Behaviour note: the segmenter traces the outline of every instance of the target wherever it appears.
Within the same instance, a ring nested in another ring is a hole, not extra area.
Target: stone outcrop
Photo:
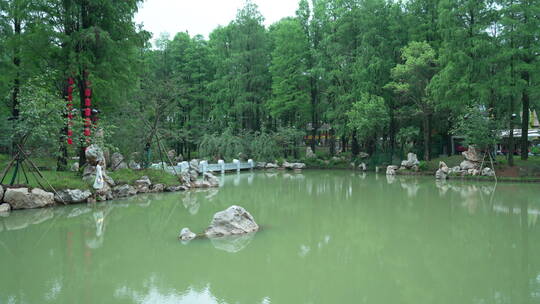
[[[92,195],[91,191],[87,190],[72,189],[69,189],[65,190],[61,190],[57,192],[54,196],[55,201],[59,203],[64,203],[69,204],[86,202],[88,198]]]
[[[93,166],[95,166],[99,164],[102,168],[106,168],[106,163],[103,151],[102,150],[98,145],[94,144],[93,144],[88,147],[87,147],[85,151],[85,155],[87,163]]]
[[[486,168],[483,168],[482,173],[483,176],[495,176],[495,171],[488,167],[484,167]]]
[[[200,172],[199,165],[199,160],[197,159],[192,159],[189,163],[189,170],[193,170],[197,172]]]
[[[192,232],[189,228],[186,227],[182,229],[179,235],[179,239],[182,241],[186,242],[196,238],[196,234]]]
[[[419,165],[419,162],[416,154],[412,153],[408,153],[407,156],[407,160],[403,160],[401,163],[401,166],[407,169],[411,169],[414,167]]]
[[[123,198],[132,196],[137,194],[137,191],[133,186],[126,184],[122,185],[121,185],[114,187],[112,191],[115,198]]]
[[[386,171],[386,175],[396,175],[397,169],[398,171],[398,166],[392,165],[388,165]]]
[[[302,169],[303,169],[307,166],[303,163],[290,163],[286,161],[284,161],[282,165],[283,168],[291,170]]]
[[[211,173],[209,172],[205,172],[203,175],[203,181],[204,181],[208,183],[210,187],[219,187],[219,182],[218,178]]]
[[[363,162],[359,164],[358,169],[362,170],[363,171],[367,171],[367,165]]]
[[[141,165],[134,160],[131,160],[128,165],[129,169],[135,170],[139,170],[141,169]]]
[[[482,159],[479,153],[474,146],[469,146],[467,151],[462,152],[462,154],[465,158],[467,160],[473,162],[481,162],[482,160]]]
[[[95,198],[97,201],[101,201],[113,199],[112,188],[116,185],[113,179],[107,175],[106,167],[106,163],[103,152],[99,146],[93,144],[86,148],[85,153],[87,164],[83,172],[83,180],[88,183],[93,185],[95,189]],[[101,168],[101,174],[103,178],[103,183],[95,183],[98,172],[97,168],[98,164]]]
[[[476,163],[468,160],[465,160],[461,162],[459,167],[460,167],[461,170],[467,170],[474,169],[480,166]]]
[[[138,193],[146,193],[150,192],[150,188],[152,184],[150,180],[147,176],[144,176],[134,182],[134,187]]]
[[[4,198],[4,202],[9,203],[13,209],[26,209],[39,208],[54,205],[54,194],[37,188],[32,189],[30,192],[28,188],[9,188],[5,191]]]
[[[150,192],[154,193],[163,192],[165,189],[165,185],[163,184],[153,184],[150,189]]]
[[[116,152],[112,154],[111,159],[110,169],[113,171],[123,169],[129,168],[125,161],[124,157],[121,153],[117,152]]]
[[[436,175],[436,179],[444,180],[448,178],[447,177],[450,171],[449,167],[442,161],[440,161],[439,164],[439,168],[436,172],[435,177]]]
[[[267,163],[265,167],[267,169],[275,169],[280,167],[277,164],[273,163]]]
[[[173,192],[184,191],[188,189],[189,188],[184,185],[176,185],[172,186],[167,186],[165,189],[166,192]]]
[[[205,231],[205,235],[210,238],[221,237],[233,235],[240,235],[258,231],[259,227],[250,213],[240,206],[233,205],[225,210],[216,213],[213,218],[209,226]]]
[[[70,168],[70,171],[74,172],[78,172],[80,167],[79,166],[79,162],[77,161],[73,163]]]

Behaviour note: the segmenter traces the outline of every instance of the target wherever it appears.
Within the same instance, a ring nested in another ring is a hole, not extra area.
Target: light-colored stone
[[[193,159],[189,162],[189,166],[190,170],[193,170],[197,172],[200,172],[199,165],[199,160],[197,159]]]
[[[211,187],[219,187],[219,179],[213,175],[213,174],[209,172],[205,172],[203,175],[203,179],[206,183],[207,181],[210,186]]]
[[[164,192],[165,190],[165,185],[163,184],[155,184],[151,186],[150,192],[155,193]]]
[[[367,171],[367,165],[363,162],[359,164],[358,168],[363,171]]]
[[[54,205],[54,197],[53,193],[47,192],[41,189],[35,188],[30,191],[26,188],[8,188],[4,195],[4,201],[10,204],[13,209],[24,209],[39,208]]]
[[[2,203],[1,205],[0,203],[0,213],[7,213],[11,211],[11,207],[10,205],[6,203]]]
[[[98,164],[104,168],[106,168],[106,163],[103,151],[98,145],[94,144],[93,144],[86,148],[85,153],[86,160],[88,164],[94,166],[98,165]]]
[[[467,170],[474,169],[478,167],[478,164],[474,162],[472,162],[468,160],[465,160],[460,163],[460,169],[463,170]]]
[[[386,171],[386,175],[396,175],[396,171],[398,170],[398,166],[392,165],[388,165]]]
[[[0,185],[0,203],[2,202],[4,194],[4,189],[2,185]]]
[[[483,168],[482,173],[483,176],[495,176],[495,171],[488,167],[484,167],[486,168]]]
[[[124,156],[121,153],[117,152],[116,152],[112,154],[111,159],[111,163],[109,167],[111,171],[129,168],[125,162]]]
[[[112,191],[115,198],[120,198],[129,197],[137,194],[137,191],[133,186],[126,184],[122,185],[121,185],[114,187]]]
[[[439,169],[443,171],[446,175],[447,174],[450,172],[450,168],[447,166],[445,162],[441,161],[439,163]]]
[[[91,191],[87,190],[73,189],[68,189],[66,190],[61,190],[56,193],[54,197],[55,201],[59,203],[68,203],[66,204],[79,203],[86,202],[87,199],[92,195]]]
[[[131,160],[128,165],[129,169],[135,170],[139,170],[141,169],[141,165],[134,160]]]
[[[358,155],[358,156],[360,159],[364,159],[369,157],[369,154],[365,152],[360,152]]]
[[[465,158],[467,160],[473,162],[480,162],[482,161],[481,157],[479,153],[474,146],[469,146],[467,151],[462,152],[462,154]]]
[[[401,164],[401,166],[407,168],[411,168],[414,166],[420,165],[419,164],[419,162],[417,158],[417,155],[413,153],[408,153],[407,156],[407,160],[403,160]]]
[[[481,174],[480,170],[476,169],[468,169],[467,172],[468,175],[477,176]]]
[[[147,176],[142,176],[140,179],[135,181],[134,184],[134,188],[140,193],[146,193],[150,191],[150,188],[152,184],[150,180]]]
[[[192,232],[189,228],[186,227],[182,229],[179,235],[179,239],[182,241],[186,242],[196,238],[196,234]]]
[[[188,189],[186,186],[182,185],[176,185],[174,186],[167,186],[165,189],[166,192],[173,192],[184,191]]]
[[[170,149],[167,153],[168,159],[171,159],[169,160],[174,161],[176,157],[176,152],[173,148],[171,151]]]
[[[260,169],[265,168],[266,164],[266,162],[257,162],[256,164],[256,168]]]
[[[273,163],[267,163],[265,167],[267,169],[275,169],[280,167],[277,164]]]
[[[299,169],[303,169],[305,168],[305,164],[303,163],[290,163],[286,161],[284,161],[282,165],[283,168],[291,170]]]
[[[316,158],[316,156],[312,149],[310,148],[312,147],[307,147],[306,150],[306,158]]]
[[[79,170],[79,162],[77,161],[73,163],[70,168],[70,171],[74,172],[78,172]]]
[[[437,170],[435,175],[436,179],[440,180],[444,180],[447,179],[447,174],[449,174],[442,169],[439,169]]]
[[[205,234],[210,238],[227,236],[232,235],[239,235],[248,233],[258,231],[259,227],[250,213],[240,206],[233,205],[225,210],[216,213],[213,218],[209,227],[205,230]]]

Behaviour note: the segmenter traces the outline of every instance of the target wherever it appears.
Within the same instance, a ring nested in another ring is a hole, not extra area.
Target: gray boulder
[[[151,186],[150,191],[150,192],[154,193],[163,192],[165,191],[165,185],[163,184],[155,184]]]
[[[280,167],[277,164],[273,163],[267,163],[265,167],[267,169],[275,169]]]
[[[26,209],[39,208],[54,205],[54,194],[41,189],[35,188],[30,191],[26,188],[9,188],[5,191],[4,198],[4,202],[9,203],[13,209]]]
[[[478,166],[478,164],[474,162],[467,160],[465,160],[461,162],[460,165],[461,170],[466,170],[476,169]]]
[[[167,186],[165,189],[166,192],[173,192],[184,191],[188,189],[186,186],[182,185],[176,185],[174,186]]]
[[[484,167],[486,168],[483,168],[482,173],[483,176],[495,176],[495,171],[488,167]]]
[[[139,170],[141,169],[141,165],[134,160],[131,160],[128,165],[129,169],[135,170]]]
[[[168,159],[172,160],[170,161],[175,161],[176,156],[176,152],[173,148],[173,150],[169,150],[167,153]]]
[[[112,189],[113,195],[116,198],[123,198],[132,196],[137,194],[137,191],[133,186],[126,184],[122,185],[120,185],[115,187]]]
[[[362,170],[363,171],[367,171],[367,165],[363,162],[359,164],[358,169]]]
[[[4,189],[0,184],[0,202],[1,204],[4,194]]]
[[[70,168],[70,171],[74,172],[78,172],[79,170],[79,162],[77,161],[75,162],[74,162]]]
[[[125,169],[129,167],[127,165],[125,162],[124,156],[120,153],[118,152],[116,152],[112,154],[111,159],[110,169],[114,171],[115,170]]]
[[[210,186],[211,187],[219,187],[219,182],[218,178],[213,175],[213,174],[209,172],[205,172],[203,176],[203,181],[208,182],[208,183]]]
[[[205,231],[206,236],[210,238],[220,237],[234,235],[240,235],[253,232],[258,231],[259,227],[250,213],[240,206],[233,205],[226,209],[215,214],[209,226]]]
[[[396,171],[399,169],[398,166],[392,165],[388,166],[387,165],[386,174],[387,175],[396,175]]]
[[[184,242],[186,242],[196,238],[196,234],[192,232],[189,228],[186,227],[182,229],[179,235],[179,239]]]
[[[189,162],[189,166],[190,170],[193,170],[197,172],[201,171],[199,169],[199,160],[197,159],[193,159]]]
[[[303,163],[291,163],[284,161],[283,165],[283,168],[293,170],[300,169],[304,169],[306,165]]]
[[[104,168],[106,167],[106,163],[103,151],[98,145],[94,144],[93,144],[86,148],[85,154],[86,160],[90,165],[95,166],[99,164],[100,166]]]
[[[481,157],[479,153],[474,146],[469,146],[467,151],[462,152],[462,154],[465,158],[467,160],[473,162],[480,162],[482,161]]]
[[[152,184],[150,180],[147,176],[142,176],[138,181],[137,179],[134,183],[134,188],[140,193],[148,193]]]
[[[265,162],[257,162],[256,164],[256,168],[261,169],[265,168],[266,164]]]
[[[61,190],[56,193],[54,197],[55,201],[59,203],[68,203],[66,204],[79,203],[86,202],[87,199],[92,195],[91,191],[87,190],[84,191],[79,189],[69,189],[65,190]]]
[[[419,162],[417,158],[417,155],[413,153],[408,153],[407,156],[407,160],[403,160],[401,164],[401,166],[407,168],[411,168],[414,166],[418,166],[419,164]]]

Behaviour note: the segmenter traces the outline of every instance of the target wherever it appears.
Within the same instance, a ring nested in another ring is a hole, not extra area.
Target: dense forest
[[[84,163],[84,147],[93,141],[126,154],[174,149],[186,157],[233,158],[242,153],[258,160],[269,160],[279,157],[301,158],[306,151],[298,148],[305,142],[315,151],[321,148],[312,139],[324,130],[330,153],[401,155],[406,150],[413,150],[425,159],[450,151],[450,137],[454,134],[468,134],[475,143],[492,139],[494,130],[522,129],[524,135],[530,126],[529,113],[538,106],[540,65],[540,0],[300,0],[296,16],[285,18],[267,27],[256,5],[248,1],[228,25],[216,28],[208,37],[181,32],[172,37],[162,34],[152,47],[149,33],[133,22],[140,0],[0,0],[0,150],[10,154],[19,144],[37,153],[54,154],[58,159],[58,170],[65,169],[67,158],[80,155]],[[523,160],[527,158],[528,144],[525,137],[519,140]]]

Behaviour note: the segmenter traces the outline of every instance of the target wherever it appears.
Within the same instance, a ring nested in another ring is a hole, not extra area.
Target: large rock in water
[[[26,209],[39,208],[54,205],[54,194],[41,189],[35,188],[28,192],[28,188],[8,188],[4,195],[4,202],[9,203],[13,209]]]
[[[186,227],[182,229],[179,235],[179,239],[185,242],[188,241],[192,240],[192,239],[196,238],[196,234],[191,231],[190,230],[190,229]]]
[[[250,213],[240,206],[233,205],[225,210],[218,212],[215,214],[209,227],[205,231],[206,236],[210,238],[220,237],[234,235],[240,235],[252,232],[258,231],[259,227]]]
[[[391,175],[389,176],[396,175],[396,171],[398,170],[398,166],[393,165],[389,165],[388,167],[387,165],[386,175]]]
[[[85,191],[77,189],[68,189],[66,190],[62,190],[57,192],[57,193],[54,197],[56,202],[63,203],[71,204],[74,203],[79,203],[86,202],[86,201],[92,194],[89,190],[85,190]]]

